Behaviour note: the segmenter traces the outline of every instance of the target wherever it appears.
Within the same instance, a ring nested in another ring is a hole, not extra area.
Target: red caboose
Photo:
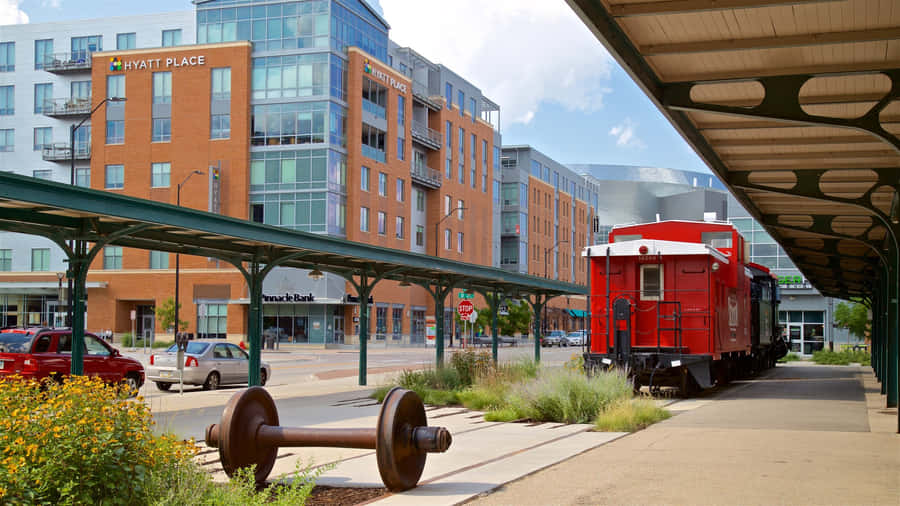
[[[678,386],[685,392],[712,386],[714,379],[725,380],[737,369],[760,364],[759,322],[754,323],[763,307],[767,319],[764,327],[770,336],[772,329],[771,316],[777,297],[772,276],[758,266],[748,266],[748,248],[742,236],[729,224],[700,222],[669,221],[640,225],[616,227],[610,232],[609,244],[587,247],[583,253],[590,257],[591,350],[585,354],[585,367],[627,366],[636,386]],[[767,290],[753,289],[759,283],[767,284]],[[774,362],[766,350],[766,366]],[[762,294],[768,296],[761,304],[755,304]]]

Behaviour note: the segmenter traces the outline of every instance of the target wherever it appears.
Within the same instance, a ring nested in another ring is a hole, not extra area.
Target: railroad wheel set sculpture
[[[251,387],[234,395],[227,404],[220,423],[210,425],[206,430],[206,445],[218,448],[221,462],[226,473],[230,477],[240,468],[256,465],[255,478],[258,483],[265,482],[274,465],[279,447],[337,447],[375,450],[380,475],[386,487],[394,493],[415,487],[423,471],[427,453],[442,453],[448,449],[452,441],[451,433],[445,427],[428,427],[422,399],[414,392],[395,387],[385,396],[376,428],[334,429],[279,427],[278,415],[273,399],[263,387]]]

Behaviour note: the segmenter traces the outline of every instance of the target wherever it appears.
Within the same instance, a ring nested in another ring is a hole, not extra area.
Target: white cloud
[[[59,9],[61,5],[61,0],[41,0],[41,6],[43,7],[47,7],[57,9]]]
[[[616,138],[616,145],[624,147],[643,148],[647,146],[635,135],[636,126],[630,118],[626,118],[624,122],[611,128],[607,134]]]
[[[567,109],[591,112],[602,108],[604,95],[610,92],[608,85],[613,60],[597,40],[564,2],[551,2],[544,0],[419,0],[413,3],[406,0],[380,0],[385,17],[391,26],[390,37],[402,46],[410,46],[431,61],[443,64],[480,88],[485,95],[500,105],[502,122],[529,123],[542,102],[556,103]]]
[[[0,0],[0,25],[23,24],[30,22],[27,14],[18,7],[22,0]]]

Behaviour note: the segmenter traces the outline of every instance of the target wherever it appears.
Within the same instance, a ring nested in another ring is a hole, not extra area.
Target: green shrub
[[[126,333],[121,335],[119,339],[119,345],[122,347],[133,347],[133,337],[131,333]]]
[[[587,423],[593,420],[598,413],[614,402],[632,397],[632,387],[626,376],[620,372],[602,372],[589,377],[582,373],[564,369],[546,371],[530,382],[514,386],[509,395],[509,405],[520,414],[519,418],[529,418],[539,421],[550,421],[570,423]]]
[[[161,348],[168,348],[174,344],[174,341],[154,341],[152,344],[152,348],[156,349]]]
[[[0,463],[0,503],[50,504],[149,504],[160,492],[158,486],[171,480],[171,473],[180,466],[189,465],[194,453],[194,445],[178,441],[171,435],[154,436],[151,430],[152,421],[149,409],[139,396],[136,402],[126,400],[133,392],[107,385],[97,378],[78,376],[61,383],[28,381],[17,378],[0,378],[0,441],[4,449]]]
[[[493,362],[492,355],[485,351],[478,352],[473,349],[470,348],[455,352],[451,355],[450,362],[451,367],[458,373],[460,384],[465,387],[470,386],[473,384],[477,376],[481,375],[493,368]]]
[[[633,432],[644,428],[652,424],[670,418],[671,414],[666,410],[657,406],[652,399],[636,398],[615,403],[599,414],[595,421],[595,429],[600,431],[619,432]]]
[[[801,356],[798,354],[794,352],[790,352],[784,357],[783,357],[777,361],[781,363],[789,362],[798,361],[802,360]]]
[[[827,350],[820,350],[813,353],[812,359],[816,364],[825,365],[848,365],[852,363],[860,363],[864,365],[871,365],[871,357],[868,352],[860,351],[845,350],[840,352],[835,352]]]

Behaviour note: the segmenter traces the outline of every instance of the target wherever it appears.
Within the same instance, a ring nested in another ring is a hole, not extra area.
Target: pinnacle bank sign
[[[408,88],[406,84],[393,78],[384,72],[374,67],[367,58],[364,61],[364,72],[399,90],[401,93],[406,93]]]
[[[184,67],[192,67],[205,65],[205,55],[194,55],[190,56],[178,57],[154,58],[128,60],[118,57],[109,58],[109,71],[149,70],[170,69]]]

